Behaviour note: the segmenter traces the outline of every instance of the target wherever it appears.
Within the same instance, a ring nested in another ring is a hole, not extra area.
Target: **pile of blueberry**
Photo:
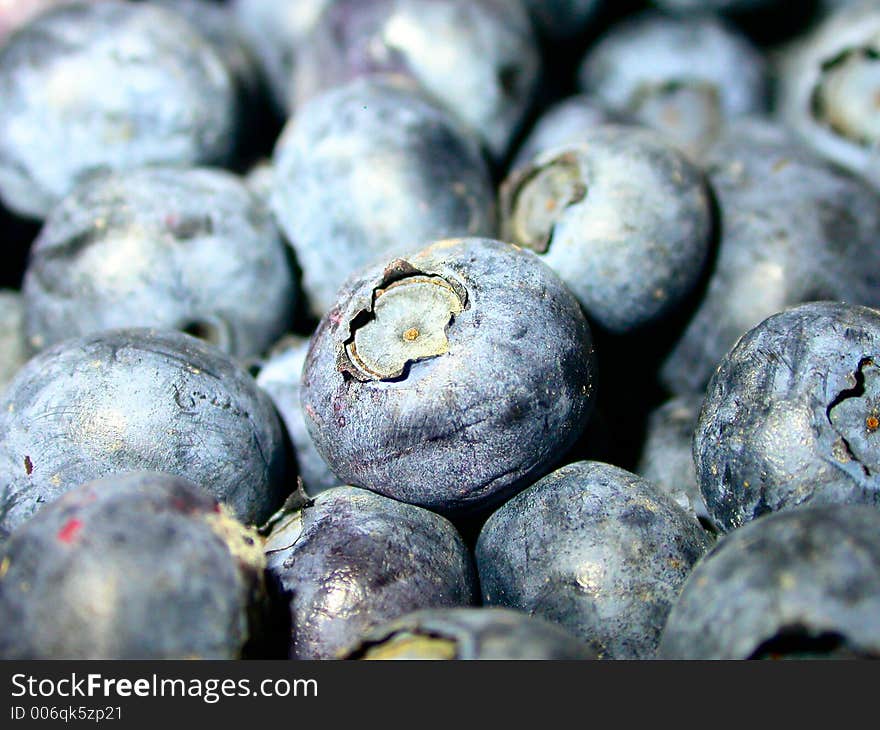
[[[0,658],[159,658],[434,659],[880,658],[880,1],[692,0],[17,0],[0,4],[0,220],[6,255],[0,299]]]

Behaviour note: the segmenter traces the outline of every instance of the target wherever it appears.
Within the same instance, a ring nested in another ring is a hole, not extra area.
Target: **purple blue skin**
[[[254,55],[258,60],[262,73],[268,84],[276,109],[281,113],[293,108],[291,80],[294,76],[294,69],[299,48],[308,42],[314,27],[322,12],[334,0],[231,0],[230,8]]]
[[[880,249],[877,245],[877,232],[880,228],[880,196],[859,179],[822,160],[794,140],[781,128],[766,122],[743,121],[732,125],[708,156],[707,172],[718,202],[720,239],[717,258],[704,296],[660,370],[661,383],[672,393],[703,392],[717,365],[740,336],[772,314],[799,303],[821,300],[838,300],[870,306],[880,306]]]
[[[595,366],[589,328],[576,301],[556,274],[534,254],[488,238],[443,241],[384,266],[367,269],[351,279],[315,333],[303,373],[302,398],[308,428],[319,451],[342,483],[352,484],[437,511],[459,514],[487,509],[534,481],[560,460],[582,432],[593,408]]]
[[[0,408],[0,514],[0,538],[20,525],[44,505],[81,483],[111,474],[140,470],[163,471],[189,479],[223,502],[244,522],[260,524],[273,513],[290,490],[280,425],[269,397],[259,390],[251,377],[222,352],[194,338],[176,332],[134,329],[110,331],[64,342],[33,357],[7,387]]]
[[[454,660],[588,660],[596,658],[595,653],[575,637],[556,625],[525,613],[503,608],[482,607],[472,608],[429,609],[415,612],[371,630],[346,654],[345,659],[380,660],[427,659]]]
[[[213,45],[232,73],[244,105],[259,95],[262,80],[258,62],[247,43],[243,32],[229,6],[210,0],[147,0],[152,4],[160,6],[177,13],[183,17]],[[300,0],[294,4],[303,4]]]
[[[455,236],[494,236],[496,228],[493,186],[477,141],[410,84],[384,79],[359,79],[313,99],[289,122],[275,149],[272,207],[303,271],[302,284],[313,314],[319,318],[331,308],[341,285],[351,273],[379,259],[385,259],[439,239]]]
[[[268,576],[289,602],[291,616],[290,659],[336,659],[367,629],[418,609],[471,605],[479,593],[470,554],[452,524],[437,514],[353,487],[336,487],[317,496],[302,508],[287,515],[277,524],[265,542]]]
[[[710,382],[694,438],[693,450],[697,477],[709,513],[721,531],[728,532],[764,514],[806,505],[861,503],[880,507],[880,433],[880,358],[880,311],[836,302],[816,302],[795,307],[767,319],[743,337],[720,364]]]
[[[668,401],[650,413],[643,448],[636,471],[640,476],[653,483],[682,507],[703,522],[711,524],[696,477],[693,454],[693,438],[697,425],[703,401],[703,394],[688,394]]]
[[[503,158],[531,105],[539,78],[540,60],[537,39],[522,0],[336,0],[329,5],[316,24],[309,40],[297,53],[293,95],[295,109],[320,92],[357,78],[377,74],[396,74],[409,77],[479,137],[494,159]]]
[[[697,660],[774,659],[829,659],[880,658],[880,512],[865,506],[839,505],[800,509],[766,516],[727,535],[695,568],[670,615],[660,646],[660,658]]]
[[[577,462],[558,469],[503,505],[483,526],[475,551],[484,604],[515,608],[557,623],[584,641],[604,659],[646,659],[654,656],[668,614],[690,570],[710,544],[698,522],[652,484],[620,468],[597,462]]]
[[[580,94],[566,98],[550,107],[542,113],[516,153],[511,170],[529,163],[540,154],[554,148],[589,142],[595,129],[601,126],[611,124],[621,125],[631,123],[625,115],[609,110],[594,98],[584,94]]]
[[[95,173],[131,169],[152,164],[189,165],[226,163],[233,152],[238,114],[233,76],[211,45],[175,13],[148,4],[108,1],[62,7],[37,18],[0,49],[0,97],[5,101],[0,121],[0,196],[10,209],[22,216],[41,218],[78,183]]]
[[[708,253],[712,228],[712,206],[702,172],[657,133],[642,128],[605,126],[592,130],[586,143],[551,149],[509,175],[500,190],[503,239],[536,251],[561,277],[593,321],[617,335],[663,320],[691,291],[701,276]]]
[[[0,549],[0,658],[5,659],[239,659],[259,633],[260,618],[265,610],[264,560],[258,535],[235,521],[207,493],[185,480],[157,472],[109,476],[74,489],[21,526]]]
[[[792,129],[801,140],[819,154],[863,177],[876,188],[880,190],[880,120],[877,101],[880,97],[880,7],[874,2],[853,5],[831,15],[809,36],[788,52],[781,62],[779,111],[781,120]]]
[[[119,327],[147,327],[179,329],[201,337],[241,360],[264,352],[291,327],[297,295],[289,254],[268,208],[232,174],[212,169],[150,168],[98,177],[78,187],[52,210],[33,246],[23,285],[28,341],[35,351],[68,338]]]
[[[673,18],[654,12],[646,12],[612,27],[586,55],[579,70],[579,81],[582,91],[593,95],[605,105],[665,134],[693,159],[699,160],[721,131],[727,119],[766,111],[768,95],[765,63],[759,52],[732,26],[715,17],[702,15]]]
[[[302,373],[309,346],[309,339],[291,336],[281,341],[261,364],[255,381],[271,398],[286,427],[295,451],[298,474],[308,495],[314,496],[340,483],[316,448],[307,427],[300,397]]]
[[[588,28],[596,13],[600,4],[600,0],[525,0],[525,5],[537,29],[542,36],[549,39],[566,39],[579,34]]]
[[[2,289],[0,293],[0,393],[5,388],[7,384],[28,359],[28,353],[24,328],[24,303],[20,291]]]

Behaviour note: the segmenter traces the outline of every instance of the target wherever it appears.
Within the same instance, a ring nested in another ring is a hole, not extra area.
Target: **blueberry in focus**
[[[252,641],[258,641],[265,613],[264,560],[257,534],[242,526],[207,494],[188,481],[165,474],[144,472],[106,477],[74,489],[18,529],[0,549],[0,656],[4,659],[239,659]]]
[[[344,84],[355,78],[380,74],[393,74],[408,77],[480,138],[495,159],[504,157],[530,106],[539,77],[540,56],[533,26],[521,0],[333,0],[320,16],[308,41],[301,46],[296,57],[293,95],[296,109],[319,92]]]
[[[877,108],[880,97],[880,7],[875,3],[856,3],[829,17],[787,54],[782,63],[779,106],[781,119],[809,146],[823,156],[864,177],[876,188],[880,189],[880,113]]]
[[[368,629],[418,609],[471,605],[477,594],[475,574],[469,552],[451,523],[432,512],[353,487],[338,487],[328,490],[278,521],[265,543],[268,575],[288,601],[291,617],[290,658],[321,659],[337,658]]]
[[[633,127],[603,126],[591,132],[587,143],[550,149],[508,176],[500,191],[503,239],[538,252],[544,261],[558,273],[592,319],[611,332],[624,333],[660,320],[685,298],[700,278],[709,248],[713,212],[702,172],[655,132]]]
[[[0,197],[8,208],[25,217],[42,218],[55,203],[88,176],[104,171],[129,169],[150,164],[225,164],[233,152],[238,113],[235,84],[228,67],[210,44],[178,14],[150,4],[107,1],[66,5],[36,18],[0,48],[0,97],[4,101],[0,115]]]
[[[150,168],[101,176],[80,185],[52,210],[33,247],[23,283],[29,343],[35,351],[74,336],[120,327],[150,327],[181,330],[202,338],[240,360],[263,353],[291,326],[297,294],[287,250],[268,208],[247,190],[239,178],[223,171],[210,169]]]
[[[880,311],[838,302],[819,302],[798,306],[770,317],[744,336],[720,364],[709,385],[694,438],[694,456],[697,475],[708,512],[723,531],[732,530],[766,513],[811,504],[861,503],[880,507],[880,393]]]
[[[660,646],[661,659],[831,659],[880,658],[880,511],[864,506],[840,505],[807,508],[765,516],[724,537],[694,569],[669,617]]]
[[[429,609],[412,613],[371,630],[346,654],[345,659],[384,660],[428,659],[443,660],[587,660],[596,658],[586,645],[557,625],[518,611],[494,607]]]
[[[622,469],[597,462],[577,462],[558,469],[504,504],[488,519],[477,541],[476,557],[484,604],[511,607],[556,622],[590,645],[602,659],[637,659],[653,657],[669,612],[691,568],[707,548],[709,541],[698,522],[654,485]]]
[[[261,364],[256,379],[257,385],[269,395],[286,427],[295,451],[298,474],[307,493],[313,496],[340,483],[316,448],[307,427],[300,395],[302,374],[309,347],[309,339],[291,336],[284,339],[277,344]]]
[[[648,12],[626,19],[611,28],[588,52],[581,64],[579,80],[582,91],[593,95],[606,105],[664,133],[694,159],[699,159],[729,118],[762,112],[766,109],[768,92],[765,63],[759,51],[733,26],[716,17],[696,14],[675,18],[655,12]]]
[[[314,335],[303,373],[302,398],[308,427],[318,449],[342,483],[357,485],[406,502],[449,513],[485,509],[528,485],[552,467],[580,435],[591,413],[594,391],[594,364],[589,328],[577,303],[556,274],[533,253],[490,239],[459,239],[435,243],[422,251],[364,271],[351,279]]]
[[[742,335],[763,320],[786,307],[810,301],[835,300],[880,307],[880,248],[877,244],[880,227],[880,196],[864,182],[816,156],[777,125],[764,121],[746,120],[731,124],[707,158],[708,177],[718,201],[719,243],[717,257],[704,295],[660,369],[659,378],[672,393],[703,392],[718,363]]]
[[[276,510],[289,490],[281,428],[271,402],[247,373],[219,350],[182,333],[134,329],[109,331],[63,342],[33,357],[6,388],[0,405],[0,474],[4,475],[0,495],[0,536],[16,528],[42,507],[76,486],[98,477],[130,471],[164,471],[190,480],[230,507],[238,520],[260,524]]]
[[[275,148],[272,208],[303,269],[303,286],[313,313],[320,318],[332,305],[340,287],[351,273],[368,264],[445,237],[495,234],[494,190],[477,142],[443,111],[409,84],[385,79],[360,79],[314,98],[292,118]]]

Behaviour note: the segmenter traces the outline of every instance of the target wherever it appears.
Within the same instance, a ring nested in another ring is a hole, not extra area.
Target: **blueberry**
[[[289,336],[277,345],[262,364],[256,379],[258,385],[269,394],[287,429],[295,450],[298,472],[307,493],[313,496],[340,483],[316,448],[307,428],[300,396],[302,373],[309,346],[309,339]]]
[[[268,208],[246,189],[241,180],[228,173],[209,169],[154,168],[97,177],[79,186],[53,209],[33,247],[24,280],[28,339],[36,350],[68,338],[111,328],[141,326],[183,330],[200,337],[241,359],[263,353],[286,331],[292,322],[296,291],[287,251]]]
[[[863,506],[837,505],[802,509],[765,516],[727,536],[695,568],[670,615],[660,647],[660,656],[669,659],[728,659],[880,658],[880,512]]]
[[[32,358],[9,384],[0,403],[0,473],[3,477],[0,535],[17,527],[42,506],[79,484],[105,475],[140,470],[166,471],[194,481],[232,509],[238,519],[251,523],[268,519],[290,488],[286,482],[284,449],[278,419],[267,396],[260,391],[250,376],[220,351],[181,333],[134,329],[110,331],[62,343]]]
[[[219,4],[214,0],[148,0],[153,4],[161,6],[179,14],[202,33],[205,38],[212,44],[231,72],[244,102],[252,101],[258,93],[261,82],[261,71],[256,60],[245,39],[244,32],[239,26],[230,8],[224,4]]]
[[[0,48],[0,96],[4,101],[0,122],[0,195],[10,210],[39,219],[79,182],[94,173],[162,163],[182,165],[225,163],[235,144],[236,98],[231,72],[207,41],[180,16],[156,6],[107,0],[103,2],[65,6],[37,18]]]
[[[601,657],[619,659],[652,658],[669,612],[688,573],[709,544],[700,524],[652,484],[619,468],[596,462],[578,462],[558,469],[503,505],[485,524],[477,542],[476,559],[485,604],[513,607],[558,623],[592,646]]]
[[[875,3],[860,3],[832,15],[787,55],[782,64],[779,105],[781,117],[805,143],[825,157],[863,176],[876,188],[880,188],[880,116],[877,105],[880,94],[880,7]]]
[[[542,153],[554,148],[589,142],[595,129],[600,126],[610,124],[625,124],[629,122],[626,115],[611,110],[604,106],[593,97],[584,94],[567,97],[552,105],[541,114],[518,150],[512,167],[516,168],[526,164]]]
[[[710,515],[724,531],[732,530],[763,514],[808,504],[864,503],[880,506],[880,440],[880,368],[880,317],[879,311],[837,302],[817,302],[796,307],[774,315],[747,333],[722,361],[709,384],[693,444],[697,477]]]
[[[0,290],[0,392],[24,364],[28,357],[24,326],[24,303],[21,294],[15,290]]]
[[[604,126],[591,131],[588,143],[552,149],[512,172],[501,188],[502,227],[504,239],[536,251],[562,278],[592,319],[611,332],[624,333],[663,319],[689,293],[699,279],[708,253],[712,223],[712,209],[702,172],[654,132],[633,127]]]
[[[0,655],[4,659],[130,659],[239,658],[251,640],[258,639],[259,621],[265,610],[264,559],[257,534],[240,525],[206,493],[186,480],[157,472],[110,476],[73,489],[17,530],[0,549]]]
[[[342,482],[367,488],[396,499],[447,512],[472,511],[488,507],[524,487],[551,468],[579,436],[591,411],[594,388],[594,365],[589,328],[575,300],[558,277],[531,252],[489,239],[461,239],[437,243],[419,252],[354,276],[314,335],[303,374],[302,398],[308,427],[319,451]]]
[[[291,615],[290,658],[312,659],[337,657],[367,629],[417,609],[470,605],[478,592],[470,554],[452,524],[439,515],[353,487],[338,487],[324,492],[281,519],[265,543],[269,575],[288,599]]]
[[[652,482],[673,499],[683,508],[702,520],[709,521],[709,515],[705,506],[696,475],[693,456],[693,438],[697,425],[703,400],[703,394],[687,394],[668,401],[649,414],[647,431],[637,470],[638,474]]]
[[[378,627],[367,633],[344,658],[351,659],[382,660],[425,659],[458,660],[572,660],[595,659],[595,654],[573,636],[555,624],[509,609],[486,607],[478,608],[427,609],[413,613]]]
[[[317,93],[365,75],[392,73],[408,76],[478,135],[495,158],[503,157],[530,106],[539,77],[540,57],[533,28],[521,0],[336,0],[329,5],[316,24],[308,43],[302,45],[297,55],[293,96],[297,108]]]
[[[663,382],[673,393],[702,392],[718,363],[743,333],[787,306],[818,300],[841,300],[871,306],[880,306],[880,249],[877,245],[877,232],[880,228],[880,197],[860,180],[826,163],[793,140],[780,127],[764,122],[745,121],[732,125],[711,152],[708,161],[710,181],[718,199],[720,243],[716,261],[703,298],[659,372]]]
[[[610,29],[587,54],[578,73],[581,87],[607,105],[665,133],[697,160],[719,133],[726,118],[764,111],[767,104],[767,85],[764,61],[758,51],[733,27],[717,18],[698,14],[679,18],[668,17],[659,13],[649,12],[627,19]]]
[[[277,109],[281,111],[292,108],[292,83],[297,54],[301,46],[309,42],[313,28],[322,12],[334,0],[230,0],[232,11],[253,53],[257,58],[269,86]]]
[[[313,99],[291,119],[274,153],[273,209],[303,268],[303,286],[314,314],[320,317],[332,306],[339,288],[351,273],[376,259],[391,257],[441,238],[468,235],[495,235],[494,191],[476,140],[459,128],[445,112],[408,85],[379,79],[360,79]]]

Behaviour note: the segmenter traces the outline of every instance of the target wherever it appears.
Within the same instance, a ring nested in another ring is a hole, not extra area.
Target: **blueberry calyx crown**
[[[424,631],[416,630],[404,630],[393,633],[389,636],[379,641],[371,642],[357,650],[355,658],[367,660],[412,659],[455,660],[458,655],[458,648],[457,643],[454,639]]]
[[[822,64],[822,72],[812,94],[811,103],[814,118],[834,133],[860,146],[869,147],[880,144],[880,117],[877,113],[880,102],[880,38],[875,38],[873,45],[847,49]]]
[[[688,138],[694,139],[701,133],[721,128],[724,122],[723,100],[717,84],[705,80],[695,79],[676,79],[659,83],[644,83],[638,86],[630,99],[629,111],[635,119],[649,126],[659,126],[674,132],[676,137],[682,135],[681,142]]]
[[[631,95],[628,106],[630,113],[638,113],[646,106],[665,101],[673,105],[677,101],[705,105],[707,111],[711,111],[713,117],[721,114],[721,99],[718,87],[715,83],[697,78],[684,79],[677,78],[660,82],[644,82],[638,85]]]
[[[575,153],[565,152],[544,163],[540,162],[529,165],[513,175],[502,190],[503,219],[505,223],[504,238],[515,244],[542,254],[549,250],[556,224],[562,212],[567,208],[583,200],[587,194],[580,163]]]
[[[880,470],[880,459],[875,434],[880,426],[880,369],[873,358],[865,357],[859,362],[857,370],[851,375],[853,386],[840,392],[826,410],[828,420],[839,437],[832,447],[832,454],[835,460],[842,464],[856,462],[867,479]]]
[[[454,317],[465,309],[467,302],[466,292],[461,285],[443,277],[418,270],[405,260],[394,260],[385,271],[381,281],[373,290],[369,307],[358,312],[349,323],[349,337],[343,344],[338,361],[339,371],[361,382],[376,381],[393,381],[404,377],[411,363],[443,355],[448,351],[447,329]]]

